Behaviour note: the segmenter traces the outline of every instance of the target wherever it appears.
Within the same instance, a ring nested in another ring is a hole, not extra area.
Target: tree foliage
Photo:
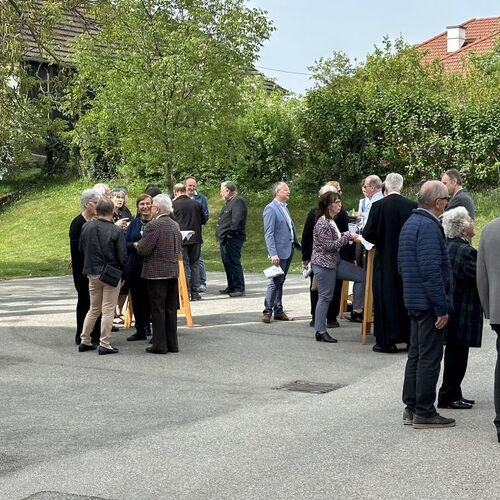
[[[98,34],[79,38],[76,61],[78,76],[68,96],[67,110],[81,115],[75,130],[75,142],[79,147],[85,173],[98,173],[93,170],[96,165],[118,166],[121,171],[130,176],[164,179],[167,186],[172,186],[174,179],[186,171],[207,169],[209,165],[220,168],[226,161],[228,145],[242,107],[242,91],[246,84],[246,76],[263,41],[269,36],[271,28],[262,11],[244,7],[244,0],[118,0],[97,2],[91,11],[99,27]]]
[[[421,64],[422,53],[398,39],[393,43],[386,38],[382,46],[369,55],[363,65],[353,66],[343,54],[335,54],[330,60],[320,60],[314,69],[318,84],[305,98],[306,103],[302,121],[304,135],[309,145],[313,168],[324,178],[334,176],[356,179],[371,173],[385,174],[392,170],[403,172],[415,179],[437,177],[446,168],[457,168],[468,175],[470,184],[498,181],[500,122],[500,51],[498,47],[487,54],[473,57],[468,61],[465,74],[458,75],[446,72],[440,63]]]

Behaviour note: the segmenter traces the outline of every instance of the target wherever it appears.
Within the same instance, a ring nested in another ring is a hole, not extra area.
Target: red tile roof
[[[500,33],[500,17],[491,17],[487,18],[473,18],[459,25],[465,29],[465,43],[459,50],[452,52],[447,52],[447,31],[443,32],[416,46],[419,50],[427,51],[421,62],[428,63],[436,59],[438,59],[442,61],[446,69],[460,72],[464,71],[464,56],[473,52],[480,54],[486,52],[494,47],[496,41]]]

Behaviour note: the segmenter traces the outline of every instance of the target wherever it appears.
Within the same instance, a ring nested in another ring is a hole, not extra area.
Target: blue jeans
[[[244,241],[243,239],[235,238],[227,238],[222,242],[220,242],[220,247],[221,257],[226,274],[229,291],[245,291],[245,285],[242,265],[241,264],[241,251]]]
[[[282,296],[283,287],[286,277],[293,255],[293,250],[292,253],[288,259],[280,259],[280,266],[284,273],[285,274],[270,279],[268,285],[265,296],[263,313],[272,315],[274,311],[274,315],[283,313]]]
[[[328,309],[335,290],[337,279],[342,280],[354,281],[353,298],[353,310],[363,310],[364,304],[365,272],[363,268],[342,260],[340,260],[336,269],[332,269],[312,264],[312,268],[317,281],[318,289],[318,300],[315,313],[315,330],[318,332],[325,332]]]
[[[206,282],[207,280],[205,263],[204,261],[204,257],[202,253],[200,253],[199,262],[199,277],[200,285],[202,285],[206,286]]]
[[[438,413],[434,405],[436,397],[436,385],[438,380],[443,352],[443,329],[439,330],[435,328],[436,316],[432,310],[425,311],[415,310],[408,310],[411,326],[410,343],[403,387],[403,401],[409,410],[419,416],[426,417],[433,417]]]

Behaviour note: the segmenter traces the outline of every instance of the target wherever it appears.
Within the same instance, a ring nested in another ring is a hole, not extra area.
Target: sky
[[[321,58],[329,58],[334,51],[343,51],[353,60],[363,61],[366,55],[372,51],[375,45],[380,46],[384,36],[388,35],[392,41],[401,35],[408,44],[420,43],[446,30],[447,26],[458,25],[472,18],[500,16],[500,2],[495,0],[334,0],[247,0],[248,6],[262,9],[268,12],[268,16],[273,22],[275,30],[262,49],[256,67],[263,73],[287,89],[300,94],[315,84],[307,75],[293,73],[310,73],[308,68]]]

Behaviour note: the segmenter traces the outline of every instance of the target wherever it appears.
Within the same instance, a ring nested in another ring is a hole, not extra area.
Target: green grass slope
[[[70,273],[69,263],[69,243],[68,234],[70,221],[80,212],[79,201],[80,193],[89,186],[85,181],[58,179],[44,182],[38,181],[33,184],[27,183],[14,202],[0,209],[0,279],[8,279],[18,277],[63,275]],[[262,215],[263,208],[271,199],[271,191],[264,193],[242,192],[248,203],[249,211],[247,226],[247,240],[243,248],[243,264],[246,272],[260,272],[270,265],[264,243]],[[214,236],[217,217],[223,203],[217,191],[205,192],[209,200],[210,218],[204,231],[204,240],[203,251],[209,272],[223,270],[220,259],[219,248]],[[480,231],[487,222],[500,215],[500,189],[473,193],[478,211],[474,244],[477,245]],[[316,203],[317,199],[315,195],[306,195],[296,192],[292,189],[289,208],[300,236],[307,213]],[[344,207],[349,210],[357,206],[359,185],[344,186]],[[130,192],[129,208],[134,212],[135,208],[135,198],[140,192],[141,186],[129,186]],[[297,273],[300,269],[300,255],[296,254],[291,270]],[[115,185],[124,185],[120,181]]]

